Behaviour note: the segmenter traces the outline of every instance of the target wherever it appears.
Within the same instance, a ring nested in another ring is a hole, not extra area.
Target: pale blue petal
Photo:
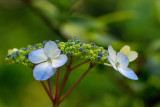
[[[110,44],[108,47],[108,52],[111,59],[115,64],[116,58],[117,56],[115,51]]]
[[[138,78],[134,72],[129,68],[126,68],[118,67],[118,70],[121,74],[130,79],[137,80],[138,80]]]
[[[115,64],[111,59],[110,56],[107,56],[108,59],[110,63],[115,70],[117,70],[117,68]]]
[[[56,68],[59,67],[63,66],[67,61],[68,59],[66,55],[64,54],[62,54],[52,60],[52,67]]]
[[[37,80],[41,81],[49,79],[49,78],[55,74],[57,69],[52,67],[52,64],[48,62],[46,62],[36,65],[33,71],[34,78]]]
[[[128,57],[124,54],[120,52],[117,53],[117,58],[116,63],[119,62],[121,64],[118,66],[125,68],[128,66],[129,62],[129,61]]]
[[[54,58],[60,55],[60,49],[58,49],[58,47],[56,43],[52,41],[50,41],[46,43],[44,49],[45,54],[46,53],[48,57]]]
[[[43,49],[38,49],[33,51],[29,54],[29,56],[28,57],[31,62],[35,64],[37,64],[43,62],[47,60],[47,58],[46,54],[45,54]]]

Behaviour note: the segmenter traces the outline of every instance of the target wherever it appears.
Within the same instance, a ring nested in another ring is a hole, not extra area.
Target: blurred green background
[[[31,69],[24,66],[16,65],[7,65],[4,60],[8,49],[25,47],[30,44],[32,45],[46,40],[59,40],[64,41],[75,36],[86,42],[90,43],[91,41],[97,43],[95,44],[107,48],[110,43],[117,51],[126,44],[131,46],[131,49],[136,51],[140,54],[137,60],[130,63],[129,67],[133,69],[140,79],[137,81],[130,80],[124,77],[118,72],[117,72],[111,67],[107,67],[103,65],[99,65],[94,68],[67,98],[61,105],[61,107],[160,107],[160,0],[0,0],[0,107],[52,107],[51,102],[39,82],[34,79]],[[65,93],[69,89],[87,68],[88,64],[74,71],[71,74],[65,89]],[[63,68],[61,72],[61,78],[63,77],[65,68]],[[52,78],[55,87],[55,74]]]

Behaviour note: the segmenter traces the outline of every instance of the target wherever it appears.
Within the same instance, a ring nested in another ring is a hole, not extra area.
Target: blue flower
[[[138,80],[138,78],[134,72],[129,68],[128,69],[129,61],[128,57],[124,54],[120,52],[116,53],[112,47],[110,46],[109,45],[108,50],[109,55],[107,57],[109,61],[113,68],[121,73],[121,74],[130,79],[137,80]]]
[[[65,54],[61,54],[60,55],[61,51],[58,47],[56,43],[52,41],[50,41],[45,44],[44,49],[38,49],[31,52],[28,57],[29,57],[29,59],[32,63],[37,64],[39,65],[36,65],[33,71],[33,76],[34,76],[36,80],[40,80],[40,81],[49,79],[52,76],[56,73],[57,69],[57,68],[62,66],[66,63],[68,59],[66,55]]]

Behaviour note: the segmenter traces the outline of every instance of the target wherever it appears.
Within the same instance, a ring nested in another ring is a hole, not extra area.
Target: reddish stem
[[[72,87],[63,97],[60,101],[59,103],[63,102],[63,101],[75,88],[81,81],[91,69],[92,68],[93,68],[95,64],[90,63],[90,65],[86,72],[84,72],[84,73],[78,80]]]
[[[51,97],[50,93],[45,84],[43,81],[40,81],[44,89],[51,100],[52,102],[52,104],[54,104],[54,100],[52,96]]]
[[[90,61],[88,60],[86,61],[85,61],[75,66],[70,69],[71,71],[75,69],[88,62]]]
[[[73,62],[73,56],[70,57],[70,62],[68,66],[70,68]]]
[[[50,93],[50,94],[54,100],[53,88],[52,86],[52,82],[50,78],[47,80]]]
[[[60,72],[60,68],[58,68],[57,76],[56,87],[55,97],[55,101],[56,101],[58,93],[59,82]]]
[[[57,100],[59,100],[62,94],[64,88],[69,76],[70,72],[68,67],[67,66],[66,64],[66,69],[67,69],[64,77],[62,83],[61,88],[60,88]]]
[[[70,61],[69,65],[66,64],[66,71],[64,77],[62,81],[62,84],[58,93],[57,100],[56,98],[55,106],[59,107],[57,106],[59,106],[59,102],[64,88],[67,81],[70,73],[70,69],[73,59],[72,55]]]

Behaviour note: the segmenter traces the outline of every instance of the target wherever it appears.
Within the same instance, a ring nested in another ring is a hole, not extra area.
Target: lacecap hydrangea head
[[[102,47],[100,47],[96,46],[96,44],[92,42],[93,43],[81,43],[80,40],[69,40],[66,42],[61,42],[58,40],[55,41],[55,42],[60,50],[60,53],[69,56],[73,56],[81,58],[83,60],[89,60],[96,63],[102,64],[106,62],[107,62],[107,58],[108,52]],[[33,67],[35,64],[28,59],[30,53],[35,50],[44,48],[45,44],[49,41],[44,41],[41,43],[39,43],[32,46],[33,45],[29,45],[26,47],[18,49],[11,49],[6,58],[6,61],[11,64],[15,63],[16,64],[20,64],[25,65],[31,67]]]
[[[50,41],[44,41],[41,43],[36,44],[32,46],[32,45],[19,49],[15,49],[9,50],[9,52],[6,58],[6,61],[9,63],[14,64],[12,63],[25,65],[33,68],[36,64],[36,68],[35,66],[34,71],[35,72],[34,77],[38,80],[43,80],[47,79],[53,75],[55,75],[54,74],[58,65],[61,66],[65,63],[66,63],[67,57],[73,56],[76,57],[80,58],[84,60],[88,60],[95,63],[108,65],[107,63],[109,59],[109,61],[115,70],[119,71],[120,73],[128,78],[132,79],[137,80],[138,78],[133,71],[129,68],[128,67],[129,61],[132,61],[136,59],[138,55],[135,51],[130,51],[130,47],[128,46],[124,46],[121,50],[120,52],[116,53],[110,45],[108,48],[108,50],[106,50],[102,47],[97,46],[95,43],[81,43],[81,41],[79,40],[74,40],[69,40],[66,42],[61,42],[58,40],[54,41],[56,42]],[[39,74],[36,74],[36,72],[40,71],[41,68],[45,74],[46,70],[43,69],[42,68],[46,68],[44,66],[51,72],[49,76],[43,76],[42,77],[43,73]],[[43,51],[48,49],[45,47],[51,46],[52,43],[52,48],[50,47],[52,50],[53,46],[56,51],[54,51],[45,51]],[[61,55],[65,57],[63,58],[62,59],[64,60],[63,64],[58,63],[59,61],[61,62],[61,58],[57,60],[56,58],[57,57],[58,58],[58,54],[60,57]],[[53,60],[57,61],[57,66],[54,66],[53,62],[55,62]],[[41,58],[40,57],[41,56],[43,60],[40,60],[40,62],[35,62],[37,61]],[[35,55],[40,55],[39,57],[35,57],[37,56]],[[50,53],[54,55],[47,54]],[[41,53],[45,53],[45,55],[43,54]],[[57,56],[55,57],[54,57],[52,56]],[[53,70],[50,69],[53,68]],[[109,52],[109,56],[108,54]]]

